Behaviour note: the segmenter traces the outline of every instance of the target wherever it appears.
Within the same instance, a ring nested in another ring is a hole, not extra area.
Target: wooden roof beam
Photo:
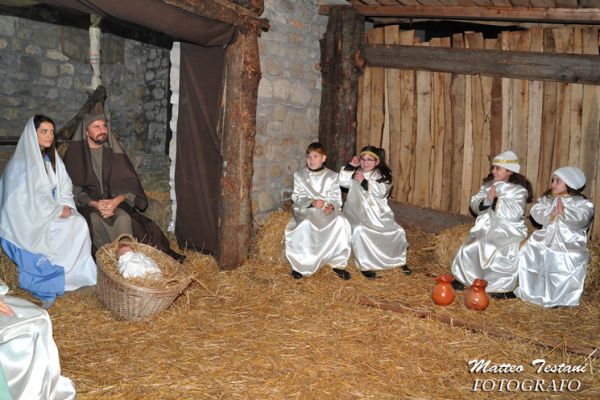
[[[331,7],[352,7],[361,15],[368,17],[397,17],[417,19],[455,19],[466,20],[499,21],[531,22],[552,23],[600,24],[600,8],[541,8],[529,7],[459,6],[413,6],[361,5],[345,6],[323,5],[319,7],[319,13],[327,15]]]

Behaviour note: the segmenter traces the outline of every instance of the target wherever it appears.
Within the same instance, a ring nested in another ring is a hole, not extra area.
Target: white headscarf
[[[520,173],[520,166],[517,155],[509,150],[495,156],[492,160],[491,165],[499,166],[516,173]]]
[[[52,222],[60,217],[64,204],[75,209],[72,192],[72,184],[62,161],[56,151],[55,156],[55,170],[48,174],[41,153],[32,117],[27,123],[12,157],[7,164],[0,180],[0,236],[19,247],[31,252],[51,255],[50,242],[50,229]],[[54,198],[52,192],[55,188]]]
[[[566,185],[571,188],[577,190],[581,189],[586,183],[586,179],[585,175],[579,168],[573,167],[562,167],[558,169],[552,174],[561,178]]]

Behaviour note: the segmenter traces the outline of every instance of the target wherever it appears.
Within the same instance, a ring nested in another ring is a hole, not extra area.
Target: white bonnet
[[[585,175],[579,168],[573,167],[567,166],[569,167],[562,167],[553,172],[553,175],[560,177],[566,185],[575,190],[581,189],[586,183],[586,179]]]
[[[491,164],[497,166],[499,166],[516,173],[520,173],[520,166],[517,155],[509,150],[497,155],[492,159]]]

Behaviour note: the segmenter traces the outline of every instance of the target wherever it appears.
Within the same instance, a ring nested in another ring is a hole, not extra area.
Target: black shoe
[[[345,269],[333,268],[333,270],[338,276],[344,280],[349,280],[351,277],[350,273],[346,270]]]
[[[294,279],[299,279],[303,278],[303,275],[300,273],[294,270],[292,270],[291,274]]]
[[[375,279],[377,276],[376,272],[370,271],[361,271],[362,275],[369,279]]]
[[[412,274],[412,270],[406,265],[402,266],[400,268],[404,274],[408,276]]]
[[[453,280],[451,285],[453,289],[458,291],[462,291],[465,289],[465,285],[455,279],[456,280]]]
[[[508,299],[512,299],[516,298],[516,295],[512,292],[507,292],[503,293],[489,293],[490,297],[494,298],[495,299],[502,299],[500,300]]]

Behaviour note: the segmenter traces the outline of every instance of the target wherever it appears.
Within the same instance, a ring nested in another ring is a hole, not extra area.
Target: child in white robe
[[[473,212],[478,215],[474,226],[467,235],[452,262],[452,272],[455,278],[452,286],[459,291],[467,285],[471,285],[475,279],[483,279],[487,281],[486,292],[490,292],[493,298],[514,298],[514,291],[518,276],[517,266],[520,242],[527,236],[527,228],[524,218],[526,204],[531,201],[531,184],[519,173],[520,167],[517,156],[510,150],[495,156],[491,163],[492,171],[485,180],[478,193],[471,198],[470,207]]]
[[[401,226],[396,223],[394,214],[388,204],[388,198],[392,185],[391,171],[384,161],[383,150],[373,146],[365,146],[361,151],[360,156],[355,156],[340,172],[340,186],[349,189],[348,195],[342,211],[352,226],[351,246],[358,268],[365,277],[372,279],[376,277],[376,271],[397,267],[401,267],[405,274],[409,275],[411,271],[406,265],[407,260],[406,255],[408,245],[405,232]]]
[[[10,296],[0,297],[0,369],[6,380],[8,392],[13,400],[45,399],[52,400],[75,399],[75,388],[71,380],[61,375],[58,351],[52,336],[52,327],[50,319],[46,311],[25,300]],[[0,397],[3,398],[0,390]]]
[[[521,251],[518,264],[519,286],[514,292],[520,298],[546,307],[565,306],[577,306],[582,295],[589,257],[587,242],[587,232],[594,215],[594,205],[580,194],[586,182],[585,174],[579,169],[574,167],[561,167],[553,173],[551,187],[531,209],[530,214],[535,221],[542,225],[541,229],[534,232]]]
[[[293,216],[287,225],[285,231],[285,248],[286,256],[292,267],[292,276],[297,279],[314,274],[321,266],[330,265],[338,275],[345,280],[349,279],[350,275],[346,268],[350,253],[350,225],[341,212],[342,203],[341,192],[337,173],[323,166],[327,157],[323,147],[320,143],[314,142],[309,145],[306,151],[306,167],[294,173],[294,185],[292,197],[293,205]]]

